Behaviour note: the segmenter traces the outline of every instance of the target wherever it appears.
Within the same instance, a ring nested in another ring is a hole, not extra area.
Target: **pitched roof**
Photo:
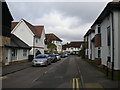
[[[85,42],[83,41],[71,41],[67,46],[67,47],[71,48],[69,47],[80,48],[80,46]]]
[[[103,19],[107,16],[108,16],[109,13],[111,13],[111,11],[115,9],[120,10],[120,1],[118,2],[116,2],[112,1],[114,2],[109,2],[101,13],[95,21],[91,27],[91,28],[96,24],[97,24],[101,23]]]
[[[56,41],[61,41],[61,42],[63,41],[54,34],[52,32],[51,34],[47,34],[45,35],[46,37],[46,43],[50,43],[55,40]]]
[[[17,37],[15,35],[11,34],[11,41],[10,45],[6,45],[6,47],[15,48],[27,49],[31,49],[31,47],[30,47],[25,43]]]
[[[84,36],[84,38],[90,34],[95,32],[95,29],[91,28],[91,30],[90,28]]]
[[[35,26],[33,27],[37,30],[35,30],[35,34],[40,37],[41,37],[42,33],[42,31],[44,28],[44,26]]]
[[[12,22],[11,25],[11,26],[12,31],[19,22]]]
[[[41,37],[42,33],[43,29],[44,31],[44,26],[34,26],[28,22],[26,20],[22,19],[30,29],[33,33],[35,35],[39,37]],[[19,22],[12,22],[12,29],[16,28],[15,27]]]
[[[109,2],[104,9],[97,19],[95,21],[91,27],[92,28],[93,28],[95,24],[100,24],[105,17],[108,16],[108,15],[112,10],[117,9],[119,10],[120,8],[120,1],[118,2],[116,2],[112,1],[114,2]],[[84,37],[87,36],[92,32],[94,32],[94,28],[92,31],[91,29],[89,30],[88,31],[84,36]]]

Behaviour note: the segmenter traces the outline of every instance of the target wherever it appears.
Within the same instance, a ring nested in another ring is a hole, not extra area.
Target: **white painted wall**
[[[33,38],[34,34],[32,32],[28,27],[22,19],[12,31],[11,33],[15,35],[24,42],[28,45],[31,46],[33,46]]]
[[[52,43],[53,43],[57,46],[57,50],[59,54],[62,50],[62,45],[61,41],[52,41]]]
[[[120,11],[118,14],[119,19],[118,17],[118,55],[119,53],[118,58],[118,67],[120,70]]]
[[[101,33],[102,47],[102,54],[101,52],[102,60],[102,64],[106,66],[107,61],[107,57],[110,56],[111,58],[111,63],[113,59],[112,58],[112,51],[113,53],[112,49],[113,45],[112,47],[112,17],[110,13],[109,17],[107,17],[102,21],[101,26],[101,31],[102,29]],[[120,11],[118,12],[119,11],[115,11],[113,12],[114,18],[113,17],[114,21],[114,69],[116,70],[120,70],[120,61],[119,57],[120,59],[119,55],[120,49],[118,49],[119,47],[120,39],[119,41],[120,26],[119,19],[120,21],[119,17],[120,19]],[[111,28],[111,47],[108,47],[107,42],[107,27],[110,26]]]
[[[70,51],[71,52],[76,51],[80,51],[80,48],[69,47],[71,48],[66,48],[66,51]]]
[[[91,40],[94,38],[95,34],[96,33],[92,33],[88,35],[88,59],[92,59],[91,54],[92,56],[92,44]]]
[[[29,51],[28,49],[27,51],[27,55],[25,56],[23,56],[23,50],[25,49],[17,49],[17,59],[16,60],[12,60],[12,61],[16,61],[27,60],[28,59]]]
[[[88,53],[88,49],[86,47],[85,52],[86,57],[88,55],[87,51]],[[87,36],[85,36],[84,39],[87,44]],[[88,46],[87,45],[87,47],[88,47]]]
[[[43,53],[44,55],[45,45],[44,41],[45,39],[45,30],[43,30],[41,37],[35,37],[35,46],[38,47],[43,47],[41,48],[34,48],[40,51],[42,55]],[[37,43],[36,41],[37,39]],[[35,52],[36,54],[36,51]]]
[[[101,42],[102,44],[101,55],[102,60],[101,58],[102,61],[102,64],[106,66],[107,62],[107,57],[110,56],[108,44],[107,46],[107,27],[112,25],[110,24],[111,20],[110,22],[111,18],[110,20],[111,17],[107,18],[109,17],[105,18],[101,24]]]
[[[33,50],[33,47],[30,51],[30,55],[33,55],[34,53],[34,57],[36,52],[34,51],[37,49],[43,54],[44,54],[44,50],[45,46],[44,42],[45,36],[45,30],[43,30],[41,37],[40,39],[40,37],[36,37],[35,35],[35,38],[33,33],[23,20],[21,20],[12,31],[11,33],[15,35],[24,42],[31,47],[34,46],[38,47],[42,47],[43,49],[38,48],[34,48]],[[36,41],[37,39],[37,43]]]
[[[11,61],[11,49],[7,48],[5,48],[5,58],[4,56],[5,61],[5,65],[8,65]]]
[[[114,40],[114,48],[115,46],[114,51],[115,51],[114,54],[114,69],[117,70],[119,69],[120,70],[119,64],[117,63],[120,63],[119,56],[120,55],[118,47],[119,47],[118,43],[119,43],[118,39],[119,41],[119,33],[118,35],[120,28],[119,30],[120,25],[119,27],[119,21],[118,21],[120,17],[119,18],[120,10],[118,11],[119,10],[115,10],[114,13],[114,37],[115,35]]]

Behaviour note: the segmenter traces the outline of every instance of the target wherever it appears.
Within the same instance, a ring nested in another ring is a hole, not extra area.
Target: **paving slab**
[[[23,63],[15,64],[7,66],[2,67],[2,76],[16,72],[27,68],[32,66],[32,62],[25,62]]]

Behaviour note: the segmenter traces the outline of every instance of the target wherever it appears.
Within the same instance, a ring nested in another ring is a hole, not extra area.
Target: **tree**
[[[84,44],[81,50],[80,50],[78,55],[82,58],[85,58],[85,49]]]
[[[53,51],[57,50],[57,46],[55,44],[51,43],[50,42],[47,46],[47,47],[49,51],[49,52],[53,52]]]

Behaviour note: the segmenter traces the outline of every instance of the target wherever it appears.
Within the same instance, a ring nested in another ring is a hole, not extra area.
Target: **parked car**
[[[72,54],[71,53],[67,53],[68,56]]]
[[[66,53],[62,53],[64,54],[61,54],[61,58],[64,58],[68,56]]]
[[[51,60],[50,60],[49,56],[44,54],[45,55],[39,55],[34,58],[32,62],[34,63],[31,65],[36,66],[42,66],[42,65],[46,66],[50,64],[51,64]]]
[[[57,60],[57,59],[56,55],[52,54],[48,54],[48,55],[51,59],[51,62],[56,62]]]
[[[57,60],[61,60],[61,56],[59,54],[55,54],[55,55],[57,59]]]

